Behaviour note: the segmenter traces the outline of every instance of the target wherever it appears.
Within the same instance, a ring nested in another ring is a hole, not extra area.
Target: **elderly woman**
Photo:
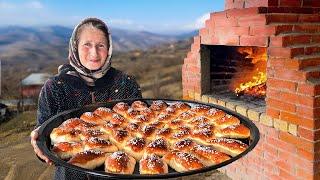
[[[67,110],[98,102],[104,102],[112,100],[132,98],[141,98],[141,92],[139,86],[133,78],[116,69],[111,66],[112,44],[111,37],[108,28],[104,22],[95,18],[89,18],[84,20],[78,25],[75,28],[70,39],[69,46],[69,63],[59,67],[59,73],[53,77],[46,81],[40,93],[37,116],[37,128],[31,134],[31,143],[37,156],[51,165],[50,161],[40,150],[35,143],[38,136],[38,130],[42,123],[58,113]],[[55,173],[55,179],[87,179],[88,177],[80,173],[62,167],[58,167]]]

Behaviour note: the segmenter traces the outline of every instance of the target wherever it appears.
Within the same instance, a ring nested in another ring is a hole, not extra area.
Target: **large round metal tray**
[[[122,100],[96,104],[87,106],[81,108],[70,110],[65,111],[54,116],[42,124],[41,128],[39,130],[39,137],[36,143],[46,156],[57,166],[61,166],[85,173],[103,178],[126,179],[152,179],[171,178],[185,176],[195,174],[203,173],[209,171],[214,170],[227,165],[237,160],[245,155],[255,147],[258,142],[260,137],[258,128],[247,118],[239,114],[229,110],[223,107],[211,104],[192,101],[180,100],[158,99],[131,99],[127,100]],[[99,107],[107,107],[112,108],[116,103],[121,102],[125,102],[130,104],[136,100],[140,100],[145,102],[150,105],[154,100],[162,100],[170,104],[177,101],[184,102],[192,106],[199,104],[205,105],[219,109],[223,110],[227,113],[239,118],[242,124],[243,124],[250,129],[251,137],[243,141],[250,146],[242,153],[228,160],[218,164],[211,166],[195,170],[184,172],[177,172],[169,167],[169,173],[165,174],[153,175],[140,175],[138,168],[138,162],[135,168],[134,174],[127,175],[119,174],[107,173],[103,171],[103,168],[92,170],[86,169],[70,164],[54,155],[50,150],[51,147],[50,134],[53,129],[57,127],[63,122],[69,118],[80,117],[82,113],[89,111],[93,111]]]

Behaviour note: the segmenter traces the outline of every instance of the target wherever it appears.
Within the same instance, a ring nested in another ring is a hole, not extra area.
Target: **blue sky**
[[[204,21],[208,18],[210,12],[222,11],[224,7],[224,0],[85,0],[24,0],[0,0],[0,26],[14,25],[29,26],[58,25],[73,26],[86,17],[97,17],[103,19],[110,26],[120,28],[140,31],[142,30],[161,33],[184,32],[198,29],[202,26]]]

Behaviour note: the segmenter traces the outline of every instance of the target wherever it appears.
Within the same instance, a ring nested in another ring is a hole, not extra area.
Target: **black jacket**
[[[95,103],[100,102],[107,102],[107,101],[142,97],[139,85],[136,82],[133,78],[116,69],[112,68],[107,72],[105,76],[97,80],[94,87],[87,86],[81,78],[67,74],[67,72],[74,69],[69,65],[64,65],[59,74],[47,80],[40,92],[38,105],[37,118],[37,126],[39,126],[51,117],[57,114],[57,113]],[[55,173],[55,179],[89,179],[86,175],[62,167],[58,167]]]

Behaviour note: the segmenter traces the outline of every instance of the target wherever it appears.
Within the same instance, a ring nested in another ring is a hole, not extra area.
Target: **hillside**
[[[1,99],[19,98],[19,85],[20,81],[32,72],[48,72],[54,74],[57,72],[57,68],[60,64],[67,63],[67,51],[68,39],[72,31],[70,28],[58,26],[48,26],[50,27],[37,28],[15,27],[0,28],[0,56],[2,68],[2,88]],[[168,73],[176,71],[173,69],[180,66],[172,67],[175,65],[181,64],[187,50],[190,46],[190,42],[187,40],[176,41],[179,39],[187,38],[188,34],[174,37],[173,36],[159,35],[147,32],[135,32],[115,29],[112,32],[113,38],[113,42],[115,49],[113,57],[113,65],[128,72],[133,75],[138,76],[138,81],[144,85],[148,89],[153,86],[151,81],[162,76],[167,76]],[[153,69],[152,75],[142,77],[141,72],[145,71],[138,66],[143,63],[151,65],[148,69]],[[186,45],[173,45],[167,50],[169,44],[175,42],[178,44],[188,44]],[[161,66],[173,66],[165,70],[161,70]],[[166,71],[167,75],[160,75]],[[158,72],[155,74],[159,77],[155,76],[154,72]],[[160,44],[167,44],[162,46]],[[151,64],[158,64],[157,66]]]

